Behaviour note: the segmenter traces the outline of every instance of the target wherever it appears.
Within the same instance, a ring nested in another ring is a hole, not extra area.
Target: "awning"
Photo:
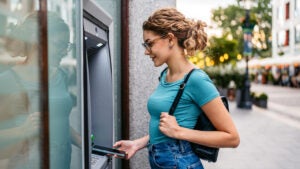
[[[298,56],[287,56],[277,57],[261,59],[251,59],[248,64],[249,64],[249,67],[253,68],[263,66],[280,66],[291,65],[300,64],[300,55]]]

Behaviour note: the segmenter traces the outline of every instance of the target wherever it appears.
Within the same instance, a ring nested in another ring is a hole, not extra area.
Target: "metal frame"
[[[84,0],[82,3],[82,12],[81,16],[86,12],[90,14],[90,16],[88,17],[101,18],[102,23],[99,25],[103,24],[103,28],[107,27],[108,31],[108,37],[109,47],[109,51],[114,51],[113,41],[113,34],[114,36],[112,17],[101,8],[95,1],[91,0]],[[86,125],[84,121],[89,121],[90,116],[89,118],[84,112],[86,112],[87,107],[84,105],[88,105],[85,103],[83,103],[84,99],[84,96],[87,94],[83,91],[81,92],[83,92],[81,96],[82,104],[82,108],[81,112],[83,113],[82,132],[82,136],[84,136],[82,147],[82,155],[83,153],[82,162],[82,167],[87,169],[90,168],[90,163],[89,154],[92,152],[86,151],[86,149],[90,144],[91,146],[90,139],[90,135],[88,129],[89,126]],[[113,65],[114,58],[114,53],[112,52],[110,53],[111,57],[111,64],[112,69],[111,71],[113,76],[114,72]],[[86,79],[84,79],[84,72],[81,72],[81,78],[83,82],[83,87],[87,85]],[[82,60],[81,70],[85,70],[84,65],[85,59]],[[83,39],[84,35],[83,37],[84,31],[82,26],[81,29],[81,39]],[[83,21],[82,16],[81,19],[81,25],[83,25]],[[114,82],[114,77],[112,76],[112,82]],[[113,104],[113,113],[114,111],[115,112],[114,108],[114,102]],[[82,53],[82,56],[85,56],[85,53]],[[112,87],[112,91],[114,94],[114,89]],[[114,101],[114,95],[113,93],[112,96]],[[84,52],[83,50],[80,52]],[[113,118],[115,118],[114,116],[114,112]],[[113,132],[113,136],[114,138],[114,134]],[[86,57],[81,57],[84,58]]]

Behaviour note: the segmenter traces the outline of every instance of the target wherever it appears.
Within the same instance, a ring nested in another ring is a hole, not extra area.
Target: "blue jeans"
[[[194,152],[192,151],[191,146],[189,142],[185,141],[176,140],[176,141],[165,142],[156,144],[148,144],[149,161],[152,169],[204,169],[200,160]]]

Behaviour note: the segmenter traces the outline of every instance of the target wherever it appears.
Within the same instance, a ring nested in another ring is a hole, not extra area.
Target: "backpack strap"
[[[187,75],[184,80],[180,85],[180,87],[175,98],[169,111],[169,114],[172,115],[173,115],[180,99],[182,94],[183,94],[184,89],[187,82],[190,76],[195,69],[192,69]]]
[[[160,81],[164,72],[169,68],[167,67],[165,68],[164,69],[161,73],[158,79]]]

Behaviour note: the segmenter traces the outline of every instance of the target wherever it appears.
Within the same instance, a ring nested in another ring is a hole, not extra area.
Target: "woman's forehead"
[[[143,36],[144,40],[145,40],[151,37],[156,36],[158,35],[155,33],[155,32],[147,30],[144,30],[143,32]]]

